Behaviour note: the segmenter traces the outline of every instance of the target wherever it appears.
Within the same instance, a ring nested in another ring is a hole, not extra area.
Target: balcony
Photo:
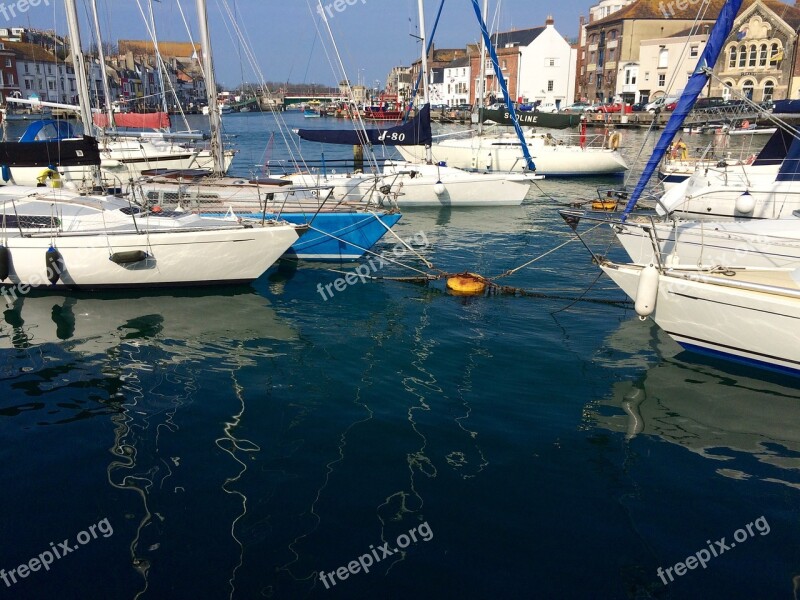
[[[622,87],[622,93],[636,93],[638,90],[638,86],[635,84],[623,84]]]
[[[598,48],[598,46],[595,42],[595,44],[590,44],[588,47],[588,51],[591,52],[596,52]]]
[[[617,66],[617,62],[615,61],[609,61],[611,62],[606,62],[604,66],[604,69],[609,70],[615,70]]]
[[[593,63],[592,64],[588,64],[586,67],[587,72],[597,71],[597,65]]]
[[[608,41],[606,44],[606,48],[608,49],[612,49],[617,47],[619,42],[618,40],[614,40],[612,41]]]

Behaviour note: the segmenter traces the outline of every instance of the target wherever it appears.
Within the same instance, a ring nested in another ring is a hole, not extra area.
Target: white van
[[[655,113],[657,109],[663,111],[664,111],[666,105],[671,104],[677,102],[678,98],[674,97],[660,96],[660,97],[649,103],[645,105],[644,110],[651,113]]]

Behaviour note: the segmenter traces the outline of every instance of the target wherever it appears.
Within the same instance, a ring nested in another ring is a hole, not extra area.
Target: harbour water
[[[247,288],[158,293],[31,295],[4,311],[0,327],[0,462],[3,466],[0,598],[30,599],[223,598],[791,598],[799,586],[800,391],[797,380],[687,355],[651,322],[639,320],[617,291],[574,240],[503,281],[541,296],[450,296],[440,281],[425,285],[393,281],[356,283],[325,298],[320,292],[354,265],[283,265]],[[442,271],[499,275],[574,239],[555,209],[615,180],[544,181],[520,208],[407,210],[394,231]],[[273,116],[226,115],[225,128],[240,149],[233,170],[244,177],[263,163]],[[387,236],[376,249],[405,264],[422,265]],[[374,275],[409,276],[409,270],[375,261]],[[623,142],[633,158],[644,134],[625,132]],[[611,233],[598,228],[592,241],[611,244]],[[290,127],[307,126],[299,115],[285,115]],[[307,145],[303,155],[317,160],[320,146]],[[287,157],[276,138],[271,159]],[[324,150],[328,159],[347,155]]]

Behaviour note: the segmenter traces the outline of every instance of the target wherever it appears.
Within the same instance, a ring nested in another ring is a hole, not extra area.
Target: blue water
[[[318,290],[354,267],[317,264],[274,268],[252,287],[180,293],[25,297],[0,320],[0,464],[4,465],[0,567],[7,573],[65,541],[79,548],[7,586],[0,578],[0,598],[28,599],[141,598],[792,598],[793,578],[799,576],[800,396],[797,380],[687,355],[650,322],[640,322],[629,307],[573,301],[576,296],[617,301],[623,295],[593,267],[580,243],[572,242],[506,279],[507,284],[561,299],[505,296],[466,298],[448,295],[441,280],[425,285],[393,281],[354,283],[324,300]],[[517,208],[406,211],[395,231],[442,271],[498,275],[573,239],[554,209],[607,181],[545,181]],[[226,129],[242,149],[234,168],[243,175],[262,162],[269,116],[225,116]],[[725,537],[729,550],[664,585],[657,574]],[[317,579],[367,555],[375,564],[328,585]],[[392,551],[413,530],[417,541],[381,560],[380,545]],[[404,277],[413,273],[390,263],[371,274]],[[600,229],[590,236],[599,246],[613,239]],[[392,253],[394,241],[385,238],[376,251]],[[410,253],[398,252],[398,262],[414,264]],[[740,527],[747,539],[730,548]]]

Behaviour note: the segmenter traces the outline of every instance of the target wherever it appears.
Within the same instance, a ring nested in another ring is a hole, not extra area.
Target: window
[[[666,74],[662,74],[664,73],[658,75],[658,86],[660,87],[664,87],[665,85]]]
[[[15,81],[14,74],[8,74],[7,78],[8,82],[7,80],[9,86],[13,86],[15,85]]]
[[[732,83],[728,82],[726,82],[724,88],[723,86],[721,94],[724,100],[726,101],[730,100]]]
[[[29,73],[29,65],[30,64],[26,63],[24,65],[24,71],[26,74]]]
[[[767,59],[768,51],[766,44],[762,44],[760,47],[759,63],[758,67],[765,67],[767,63]]]
[[[554,80],[548,80],[547,85],[547,90],[548,92],[552,92],[554,89]]]
[[[601,72],[596,74],[596,86],[597,88],[601,88],[603,84],[602,78],[602,74]]]
[[[31,81],[29,80],[25,80],[25,89],[30,90],[31,88]]]
[[[763,101],[771,101],[774,94],[774,83],[771,79],[764,82],[764,86]]]
[[[6,58],[5,61],[5,66],[8,68],[12,67],[12,62],[11,58]]]
[[[729,51],[729,60],[728,69],[732,69],[736,67],[737,52],[737,48],[734,46],[732,46]]]
[[[749,56],[749,61],[748,66],[751,67],[755,67],[757,63],[757,50],[755,45],[751,45],[750,47]]]
[[[779,50],[779,46],[776,42],[771,45],[770,60],[770,66],[777,66],[779,60],[783,59],[783,52]]]
[[[41,73],[40,65],[38,63],[36,66],[36,73],[39,74]]]
[[[690,56],[691,58],[695,58],[699,56],[699,46],[697,45],[692,45],[690,48]]]
[[[644,80],[647,81],[649,81],[650,72],[645,72],[644,76]]]
[[[753,96],[753,91],[754,87],[753,80],[748,79],[743,82],[742,86],[742,90],[743,94],[748,100],[752,100]]]
[[[48,82],[48,89],[52,91],[56,90],[55,89],[55,82],[51,80],[49,81]]]
[[[665,47],[659,50],[658,64],[658,68],[668,68],[668,51]]]

